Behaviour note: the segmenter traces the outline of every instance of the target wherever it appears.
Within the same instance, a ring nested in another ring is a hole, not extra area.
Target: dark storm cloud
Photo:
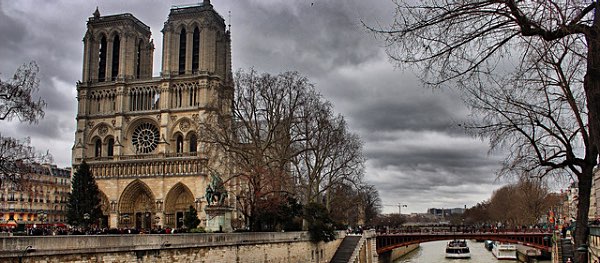
[[[417,131],[422,130],[456,130],[459,124],[465,121],[459,119],[447,108],[445,108],[432,98],[420,101],[410,101],[402,104],[392,101],[386,101],[364,105],[361,109],[356,111],[352,117],[361,128],[368,129],[376,127],[377,131],[391,131],[400,129]]]
[[[242,17],[238,18],[239,13],[235,13],[233,18],[234,24],[233,32],[238,35],[233,39],[242,39],[253,44],[238,47],[234,55],[239,56],[242,64],[255,66],[270,71],[278,72],[284,70],[297,70],[313,78],[319,77],[338,67],[349,65],[359,64],[373,57],[380,50],[371,46],[372,40],[365,37],[365,32],[360,26],[356,14],[357,5],[349,4],[345,1],[325,1],[316,3],[312,5],[307,1],[303,1],[287,8],[275,8],[267,2],[248,2],[244,1],[237,10],[244,12]],[[281,4],[285,7],[289,4]],[[234,41],[234,50],[236,45]]]
[[[2,41],[0,41],[0,57],[5,58],[10,57],[12,52],[19,52],[19,47],[21,42],[25,37],[25,25],[24,25],[15,19],[7,15],[5,10],[3,8],[3,4],[4,3],[0,2],[0,32],[2,32]]]

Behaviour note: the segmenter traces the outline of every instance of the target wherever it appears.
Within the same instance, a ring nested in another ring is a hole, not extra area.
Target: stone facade
[[[55,165],[43,164],[33,164],[28,166],[30,171],[28,174],[23,175],[22,182],[16,182],[4,181],[0,187],[0,226],[6,226],[13,227],[19,224],[25,224],[31,227],[35,224],[37,225],[50,224],[64,224],[66,221],[66,210],[68,194],[71,188],[70,177],[71,173],[70,169],[65,169],[59,168]]]
[[[89,18],[84,39],[84,56],[82,80],[77,84],[78,102],[77,127],[73,149],[73,169],[83,161],[88,163],[100,189],[104,216],[103,220],[111,227],[133,227],[137,228],[164,227],[181,227],[184,213],[191,206],[195,207],[204,225],[207,217],[203,212],[206,202],[203,197],[209,171],[216,171],[223,176],[227,176],[218,159],[208,155],[207,146],[198,143],[199,123],[206,121],[208,115],[224,116],[230,113],[233,90],[231,67],[230,36],[223,19],[213,8],[209,0],[199,4],[172,8],[162,30],[163,36],[162,68],[160,77],[152,77],[153,42],[150,38],[150,28],[131,14],[101,16],[98,10]]]
[[[339,232],[339,238],[331,242],[315,244],[309,241],[307,232],[287,232],[285,233],[247,233],[225,234],[189,234],[102,236],[60,236],[38,237],[0,237],[0,262],[16,262],[17,257],[24,255],[23,262],[169,262],[214,262],[223,263],[296,262],[300,263],[313,262],[329,262],[346,234]],[[359,262],[374,262],[372,261],[355,261]]]

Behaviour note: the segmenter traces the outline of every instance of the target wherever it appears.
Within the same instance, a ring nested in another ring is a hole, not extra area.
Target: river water
[[[445,259],[445,248],[448,241],[440,241],[421,243],[420,247],[393,263],[439,263],[444,262],[461,263],[465,262],[474,263],[499,263],[497,262],[508,263],[517,262],[519,261],[504,260],[500,261],[495,258],[492,253],[485,248],[483,242],[476,242],[473,240],[469,240],[468,244],[470,248],[471,255],[471,259]],[[538,261],[541,262],[547,263],[552,261]]]

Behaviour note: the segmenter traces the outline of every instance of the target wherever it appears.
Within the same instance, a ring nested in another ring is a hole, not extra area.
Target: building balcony
[[[130,161],[145,160],[161,159],[170,158],[189,158],[198,157],[203,158],[201,152],[184,152],[182,153],[168,153],[148,154],[126,155],[120,155],[100,157],[89,157],[85,158],[86,162],[89,164],[107,162]],[[74,160],[78,163],[83,162],[83,158],[77,158]]]
[[[120,158],[120,160],[109,162],[89,162],[90,169],[96,179],[111,178],[124,178],[131,177],[138,178],[143,177],[166,176],[190,176],[204,174],[208,174],[207,164],[209,159],[197,157],[197,153],[184,153],[180,154],[165,154],[151,155],[129,156],[134,159]],[[146,158],[151,156],[154,158]]]

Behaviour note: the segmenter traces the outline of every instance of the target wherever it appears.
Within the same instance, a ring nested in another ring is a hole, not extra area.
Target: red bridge
[[[415,233],[381,234],[377,235],[376,242],[377,253],[381,255],[396,248],[413,244],[442,240],[465,239],[488,240],[519,244],[549,252],[551,248],[552,233],[548,232],[501,232],[497,233],[489,232],[433,232],[425,233],[417,232]]]

